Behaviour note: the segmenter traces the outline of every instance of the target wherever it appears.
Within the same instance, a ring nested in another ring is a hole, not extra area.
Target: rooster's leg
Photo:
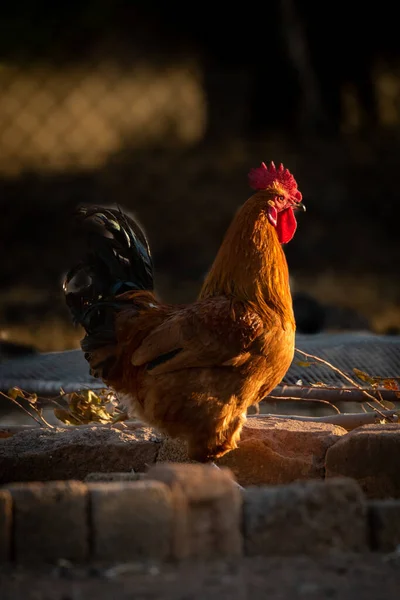
[[[234,483],[240,490],[245,491],[245,489],[239,484],[235,481],[234,482]],[[208,463],[215,468],[217,469],[221,469],[213,462]]]

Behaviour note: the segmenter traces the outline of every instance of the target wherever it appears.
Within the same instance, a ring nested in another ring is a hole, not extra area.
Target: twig
[[[263,400],[264,403],[267,403],[271,399],[281,401],[293,401],[312,402],[316,402],[329,405],[333,410],[339,414],[341,414],[340,410],[334,405],[330,402],[326,400],[312,398],[308,398],[291,396],[275,396],[267,395]]]
[[[248,415],[248,420],[255,418],[262,418],[262,417],[293,420],[309,422],[318,422],[327,423],[340,426],[349,431],[363,425],[376,423],[378,414],[376,410],[375,412],[361,413],[341,413],[337,415],[331,415],[319,417],[307,416],[285,415],[266,414],[252,415]],[[384,411],[384,419],[398,417],[397,412],[395,411]]]
[[[354,388],[340,388],[333,386],[329,386],[324,384],[320,385],[314,384],[309,384],[309,389],[314,390],[322,389],[344,393],[351,393],[353,389]],[[306,386],[302,386],[303,388]]]
[[[21,404],[15,399],[7,395],[0,391],[0,395],[4,397],[9,400],[15,404],[21,409],[31,418],[36,422],[42,427],[44,423],[45,424],[52,428],[52,425],[48,424],[44,418],[40,415],[39,414],[39,419],[36,417],[30,412]]]
[[[353,388],[329,387],[324,385],[309,387],[309,384],[298,385],[292,384],[284,384],[273,389],[271,394],[281,397],[293,396],[303,398],[310,398],[327,400],[335,404],[339,402],[348,402],[365,403],[366,399],[361,389]],[[384,399],[385,403],[385,409],[389,409],[386,405],[386,401],[399,402],[399,398],[394,391],[381,390],[385,395]],[[370,393],[374,396],[375,390],[371,388]]]
[[[377,381],[383,381],[388,380],[399,381],[400,383],[400,377],[391,377],[377,376],[373,376],[372,380],[373,379]]]
[[[45,425],[50,428],[54,428],[54,426],[47,421],[44,417],[42,413],[42,409],[41,409],[37,411],[36,412],[41,420],[42,420]],[[33,410],[35,410],[34,407]]]
[[[385,410],[385,406],[376,398],[368,392],[349,376],[342,371],[337,367],[325,360],[316,356],[303,351],[296,348],[295,351],[307,357],[315,360],[323,364],[329,368],[336,372],[355,387],[359,389],[365,396],[371,399],[375,402]],[[374,406],[367,402],[365,403],[373,410],[382,416],[382,418],[385,418],[384,414],[380,411]]]

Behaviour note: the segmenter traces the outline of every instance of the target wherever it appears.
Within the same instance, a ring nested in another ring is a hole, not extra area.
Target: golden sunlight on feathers
[[[248,407],[257,403],[282,380],[293,358],[295,326],[286,259],[279,240],[277,229],[268,217],[272,202],[279,223],[280,211],[289,210],[276,195],[276,188],[255,192],[237,213],[225,237],[196,302],[188,306],[164,304],[156,298],[152,288],[152,265],[150,252],[135,224],[119,211],[96,209],[104,229],[113,236],[107,238],[98,231],[98,245],[82,264],[85,272],[90,274],[92,285],[81,292],[67,293],[67,302],[76,320],[86,328],[86,334],[82,346],[93,373],[118,392],[125,400],[131,413],[168,435],[187,440],[190,458],[200,461],[211,461],[236,448]],[[97,213],[87,211],[85,219]]]

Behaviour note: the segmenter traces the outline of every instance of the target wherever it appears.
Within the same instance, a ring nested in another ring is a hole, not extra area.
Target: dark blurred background
[[[388,1],[380,0],[379,7],[347,1],[275,0],[227,5],[117,0],[84,0],[65,3],[19,0],[2,8],[0,23],[0,201],[1,205],[0,334],[5,349],[9,341],[23,342],[43,351],[77,347],[81,332],[72,328],[61,294],[62,273],[78,258],[82,242],[72,233],[70,214],[77,203],[117,203],[133,212],[147,230],[154,253],[158,290],[166,301],[193,301],[235,210],[251,194],[247,185],[247,170],[263,161],[283,162],[295,175],[309,211],[300,217],[298,233],[286,249],[291,274],[299,331],[349,330],[395,333],[400,326],[399,236],[400,110],[400,46],[396,17]]]

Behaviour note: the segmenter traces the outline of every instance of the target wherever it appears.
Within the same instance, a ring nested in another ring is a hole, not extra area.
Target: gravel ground
[[[2,600],[84,600],[93,598],[97,600],[134,598],[138,600],[262,600],[330,599],[351,600],[398,600],[400,592],[400,554],[387,556],[368,554],[314,559],[305,557],[285,558],[247,558],[237,561],[156,566],[140,564],[118,565],[111,567],[94,566],[83,568],[72,567],[67,564],[56,567],[30,569],[3,567],[0,571],[0,595]]]

